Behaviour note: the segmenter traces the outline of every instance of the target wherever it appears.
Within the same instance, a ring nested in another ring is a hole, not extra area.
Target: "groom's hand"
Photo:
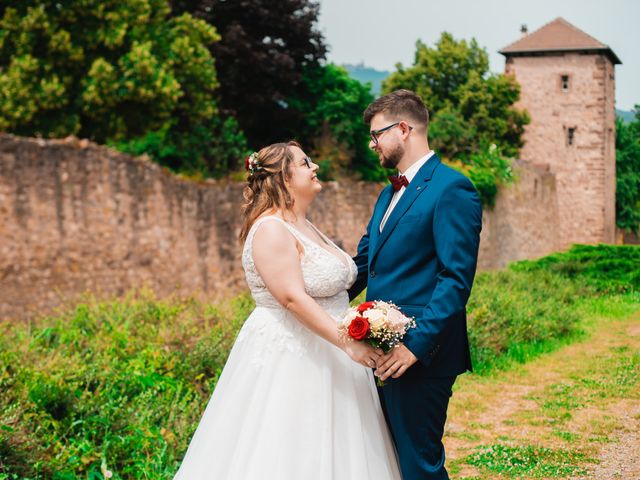
[[[375,375],[379,377],[381,381],[384,381],[390,377],[394,378],[398,378],[405,373],[407,369],[415,363],[418,359],[409,349],[402,344],[398,344],[397,346],[378,360],[377,367]]]

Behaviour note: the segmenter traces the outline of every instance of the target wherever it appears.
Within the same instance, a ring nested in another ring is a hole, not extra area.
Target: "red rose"
[[[247,156],[245,159],[244,163],[245,167],[245,170],[249,171],[249,158],[251,157]]]
[[[373,308],[374,304],[373,300],[368,302],[365,302],[360,305],[359,305],[357,309],[358,313],[362,313],[372,308]]]
[[[368,320],[363,317],[359,316],[354,319],[351,322],[348,329],[349,336],[356,340],[362,340],[368,335],[370,330],[370,326]]]

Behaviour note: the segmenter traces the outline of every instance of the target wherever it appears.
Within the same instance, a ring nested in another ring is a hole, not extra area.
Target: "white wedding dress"
[[[335,320],[341,318],[348,307],[347,289],[356,279],[356,266],[348,255],[336,247],[345,257],[343,261],[308,238],[280,218],[271,216],[258,219],[251,229],[244,246],[242,261],[248,284],[257,305],[240,332],[175,479],[188,480],[400,480],[395,451],[380,405],[371,370],[352,361],[343,351],[311,332],[279,304],[266,288],[253,263],[252,244],[256,230],[266,220],[282,222],[304,247],[301,264],[306,290]]]

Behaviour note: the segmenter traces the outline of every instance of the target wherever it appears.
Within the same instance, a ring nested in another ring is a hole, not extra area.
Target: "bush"
[[[204,21],[187,14],[172,17],[169,0],[125,0],[118,2],[101,2],[94,0],[79,2],[54,2],[39,0],[0,3],[0,130],[26,136],[63,137],[72,135],[118,146],[129,152],[146,152],[157,161],[175,170],[216,175],[238,166],[247,146],[244,135],[236,123],[228,123],[219,113],[216,90],[219,85],[214,59],[209,50],[220,38],[215,28]]]
[[[534,273],[522,272],[509,269],[499,272],[484,272],[477,275],[468,306],[468,328],[474,370],[481,373],[495,368],[496,361],[506,356],[511,356],[524,345],[540,344],[547,341],[566,337],[578,331],[580,318],[574,307],[583,295],[588,294],[588,290],[552,273],[545,271]]]
[[[48,478],[57,479],[90,478],[103,479],[103,469],[113,471],[113,478],[172,478],[219,375],[236,332],[253,305],[247,297],[237,298],[224,309],[204,305],[191,300],[159,301],[146,291],[120,301],[102,302],[90,301],[63,315],[43,320],[32,330],[20,325],[3,325],[0,343],[0,434],[0,475],[6,474],[8,478]]]
[[[512,266],[512,270],[534,273],[546,271],[559,275],[564,278],[581,281],[603,294],[616,293],[636,292],[640,291],[640,246],[623,246],[601,245],[596,246],[584,245],[574,245],[569,251],[550,255],[537,260],[518,262]]]

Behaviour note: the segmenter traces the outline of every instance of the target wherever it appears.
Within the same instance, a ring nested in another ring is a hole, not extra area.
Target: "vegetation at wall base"
[[[248,294],[218,305],[205,304],[190,298],[160,300],[144,289],[119,300],[99,301],[89,298],[72,309],[27,324],[5,323],[0,326],[0,479],[102,479],[108,469],[115,479],[172,478],[214,387],[237,332],[254,305]],[[623,299],[631,296],[640,301],[637,267],[640,259],[640,247],[576,246],[572,250],[529,262],[519,262],[502,271],[479,273],[469,305],[469,328],[476,374],[486,374],[543,353],[584,334],[583,307],[594,299]],[[517,459],[532,452],[493,451],[492,455]],[[562,467],[555,452],[545,452],[550,464]],[[479,454],[474,461],[485,463],[494,461],[489,454]]]

